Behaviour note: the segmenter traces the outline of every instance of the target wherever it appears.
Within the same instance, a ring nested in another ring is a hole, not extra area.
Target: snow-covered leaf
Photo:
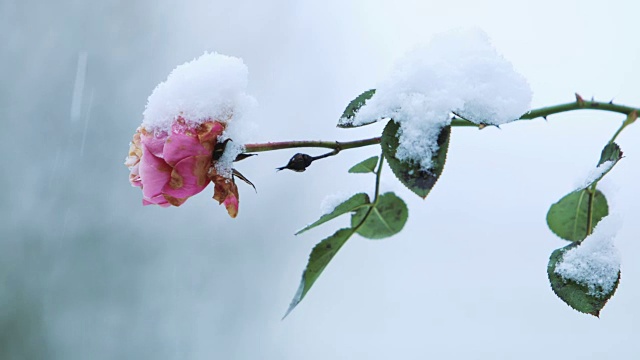
[[[375,94],[376,90],[375,89],[371,89],[364,92],[357,97],[348,104],[338,122],[338,127],[345,128],[349,128],[362,126],[370,124],[375,122],[380,119],[372,119],[356,124],[353,123],[354,118],[359,109]]]
[[[357,233],[365,238],[374,239],[380,239],[389,237],[401,231],[407,221],[408,215],[408,209],[404,201],[397,196],[392,191],[379,196],[378,200],[367,218],[362,225],[358,228]],[[356,228],[362,221],[368,212],[370,208],[361,208],[352,215],[351,222],[352,228]]]
[[[348,170],[349,173],[373,173],[375,172],[375,168],[378,162],[378,156],[374,156],[372,157],[367,159],[355,165]]]
[[[595,190],[592,201],[590,198],[589,189],[582,189],[570,193],[551,206],[547,214],[547,223],[550,229],[558,236],[563,239],[575,242],[579,242],[585,239],[588,233],[592,231],[601,219],[608,215],[609,211],[607,201],[604,195],[599,190]],[[593,202],[591,225],[591,229],[587,230],[589,221],[588,217],[590,200]]]
[[[444,168],[448,149],[451,131],[451,126],[445,126],[441,131],[437,140],[438,150],[431,159],[432,167],[429,171],[422,169],[421,165],[412,161],[402,161],[396,158],[396,154],[399,144],[399,138],[398,140],[400,125],[391,119],[388,123],[383,131],[381,143],[383,153],[396,177],[408,188],[420,197],[425,198],[436,183]]]
[[[556,272],[556,268],[563,260],[563,255],[568,251],[580,246],[578,243],[572,243],[553,252],[550,258],[547,270],[550,283],[552,289],[557,296],[571,307],[580,312],[590,314],[599,317],[600,312],[607,302],[614,294],[619,283],[620,277],[620,270],[619,272],[612,289],[606,294],[602,295],[594,294],[587,285],[578,283],[572,280],[568,280],[564,278]]]
[[[300,234],[308,230],[331,220],[341,215],[363,208],[366,210],[369,206],[365,206],[370,203],[369,196],[365,193],[359,193],[354,195],[334,208],[333,210],[322,216],[318,220],[302,229],[295,234],[296,235]]]
[[[344,228],[339,230],[334,234],[318,243],[311,252],[307,266],[303,273],[300,285],[285,315],[285,317],[301,302],[317,279],[335,255],[354,232],[352,228]]]
[[[623,154],[620,148],[617,144],[612,142],[606,145],[602,150],[600,159],[596,168],[591,171],[577,189],[583,189],[591,186],[595,183],[599,182],[617,163],[621,159]]]
[[[601,153],[601,156],[598,165],[601,165],[608,161],[612,161],[615,162],[619,161],[622,157],[623,153],[620,148],[619,145],[614,142],[611,142],[604,147]]]

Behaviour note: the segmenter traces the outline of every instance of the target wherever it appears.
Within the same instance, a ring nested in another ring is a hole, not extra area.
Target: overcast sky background
[[[409,205],[409,219],[402,233],[380,242],[354,237],[345,245],[298,308],[285,321],[280,320],[292,298],[313,245],[349,221],[344,218],[295,238],[293,233],[319,216],[321,199],[336,192],[373,191],[373,178],[345,172],[352,164],[379,153],[376,147],[353,150],[315,164],[306,173],[275,172],[295,151],[269,152],[238,164],[238,169],[256,184],[258,193],[240,183],[240,215],[233,220],[211,198],[211,187],[179,208],[142,207],[140,189],[130,187],[124,159],[150,92],[175,66],[211,50],[243,58],[249,69],[249,90],[258,100],[256,142],[299,139],[350,140],[379,135],[384,124],[346,130],[334,127],[347,102],[382,79],[399,56],[437,33],[461,26],[476,26],[486,31],[496,47],[529,81],[534,92],[533,107],[569,102],[576,91],[584,97],[639,106],[640,52],[637,22],[640,4],[633,1],[362,1],[355,2],[247,1],[57,1],[1,0],[0,101],[3,200],[0,214],[0,359],[366,359],[483,358],[637,359],[640,315],[639,213],[640,125],[631,126],[618,139],[626,156],[604,181],[612,210],[626,219],[616,241],[623,258],[622,283],[599,319],[573,311],[551,292],[545,270],[551,251],[566,244],[546,228],[547,207],[567,193],[596,165],[602,147],[621,123],[621,116],[594,112],[577,112],[480,131],[468,128],[454,128],[445,173],[425,202],[398,184],[386,167],[383,188],[395,190]],[[77,69],[86,53],[86,76],[75,115],[71,109]]]

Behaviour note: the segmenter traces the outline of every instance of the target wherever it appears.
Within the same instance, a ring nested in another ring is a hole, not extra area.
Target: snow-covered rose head
[[[198,58],[177,67],[170,73],[165,82],[159,83],[150,96],[143,117],[143,122],[134,135],[125,164],[129,168],[131,185],[143,188],[143,205],[180,206],[190,197],[204,190],[212,181],[215,185],[214,199],[225,205],[230,215],[236,217],[238,210],[238,191],[234,181],[232,162],[243,146],[237,145],[230,151],[224,150],[223,157],[214,159],[213,153],[217,143],[232,136],[237,140],[246,111],[254,106],[256,100],[246,93],[248,70],[241,59],[214,53],[206,53]]]

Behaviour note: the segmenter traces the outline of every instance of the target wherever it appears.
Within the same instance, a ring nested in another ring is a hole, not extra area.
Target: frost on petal
[[[224,204],[230,216],[234,218],[237,216],[239,204],[239,196],[237,187],[235,183],[232,179],[228,179],[219,175],[215,175],[211,178],[215,185],[213,200],[218,200],[219,204]]]
[[[621,263],[619,251],[615,248],[613,240],[620,225],[620,220],[614,216],[608,216],[598,223],[593,233],[589,236],[578,246],[565,252],[561,261],[556,265],[555,272],[566,280],[571,280],[588,288],[588,294],[599,297],[603,297],[609,294],[614,288],[617,281]]]
[[[437,141],[439,132],[450,123],[452,111],[475,123],[498,125],[517,119],[529,109],[532,96],[532,92],[525,78],[514,70],[513,66],[497,52],[484,32],[472,29],[447,32],[434,37],[427,45],[415,49],[398,61],[390,76],[376,87],[376,93],[355,115],[353,125],[369,122],[373,119],[392,119],[400,124],[399,141],[396,157],[400,160],[417,162],[425,172],[432,168],[431,158],[438,149]]]
[[[145,199],[147,203],[156,204],[166,203],[166,201],[162,195],[162,188],[170,182],[172,169],[163,159],[159,158],[150,152],[147,147],[143,144],[143,156],[139,165],[140,179],[142,183],[143,198]]]

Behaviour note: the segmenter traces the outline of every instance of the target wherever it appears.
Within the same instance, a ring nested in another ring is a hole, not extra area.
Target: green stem
[[[596,188],[599,181],[595,181],[590,187],[586,189],[588,193],[587,223],[587,236],[591,235],[592,231],[593,223],[593,216],[594,200],[596,193]],[[612,144],[620,133],[629,125],[635,122],[638,116],[638,110],[632,108],[627,115],[626,119],[614,134],[608,143],[608,145]],[[578,97],[578,103],[581,99]]]
[[[253,144],[245,144],[245,152],[251,152],[251,153],[277,150],[295,148],[327,148],[339,151],[344,150],[378,144],[380,143],[381,139],[379,136],[374,138],[359,140],[349,142],[327,141],[294,141],[272,142]]]
[[[374,196],[374,200],[370,205],[369,203],[369,208],[366,213],[362,220],[353,228],[354,234],[362,226],[369,216],[375,207],[377,203],[379,196],[380,183],[382,166],[384,161],[384,154],[381,154],[380,159],[376,173],[375,192]]]
[[[337,154],[338,151],[378,144],[381,142],[381,137],[371,138],[347,142],[327,141],[295,141],[273,142],[250,144],[245,144],[245,152],[249,152],[253,153],[294,148],[327,148],[335,150]],[[640,113],[640,109],[611,103],[612,102],[586,101],[576,94],[576,101],[569,103],[540,108],[531,110],[523,115],[518,120],[529,120],[541,117],[545,118],[551,115],[582,109],[599,110],[620,113],[630,116],[635,112],[636,114]],[[458,127],[476,127],[483,128],[485,125],[480,125],[458,117],[456,117],[451,121],[451,126]],[[623,129],[621,128],[614,138]]]
[[[633,123],[637,120],[638,116],[638,110],[633,110],[632,112],[627,115],[627,117],[620,127],[612,137],[610,141],[609,140],[609,144],[613,143],[619,134],[629,125]]]
[[[376,172],[375,192],[374,203],[373,201],[374,206],[377,203],[379,195],[381,172],[384,160],[384,154],[381,154],[379,163],[378,168]]]
[[[611,102],[587,101],[577,95],[577,100],[573,102],[531,110],[520,117],[518,120],[528,120],[540,117],[546,118],[548,116],[560,113],[584,109],[595,110],[599,110],[624,114],[628,115],[635,111],[640,112],[640,109],[622,105],[614,104]]]
[[[588,198],[587,219],[587,236],[591,235],[592,231],[593,223],[593,214],[594,200],[596,192],[596,184],[593,184],[592,186],[586,189],[588,194]]]

